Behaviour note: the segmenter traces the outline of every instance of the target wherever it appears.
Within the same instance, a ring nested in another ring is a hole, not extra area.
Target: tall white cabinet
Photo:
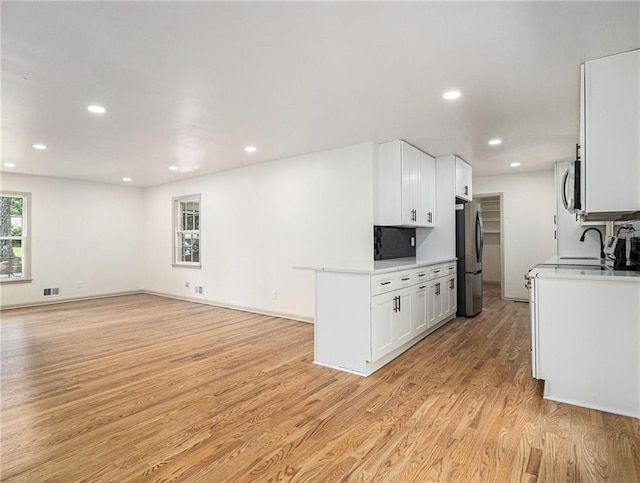
[[[455,210],[456,198],[470,200],[473,194],[471,177],[472,173],[472,167],[457,155],[449,155],[436,158],[435,163],[435,177],[437,186],[436,197],[437,228],[428,233],[428,229],[416,234],[418,239],[416,253],[419,258],[435,257],[442,258],[455,257],[456,236],[455,229]]]
[[[586,62],[583,67],[581,98],[581,140],[584,175],[582,181],[582,208],[586,213],[629,212],[640,211],[640,69],[640,49]]]
[[[435,162],[434,158],[401,140],[397,140],[380,144],[378,154],[375,196],[375,224],[385,226],[422,227],[433,227],[436,223],[436,195]]]

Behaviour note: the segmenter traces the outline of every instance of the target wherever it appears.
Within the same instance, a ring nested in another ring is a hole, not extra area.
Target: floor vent
[[[58,287],[55,287],[51,288],[45,288],[43,291],[43,296],[47,297],[54,296],[59,296],[60,294],[60,288]]]

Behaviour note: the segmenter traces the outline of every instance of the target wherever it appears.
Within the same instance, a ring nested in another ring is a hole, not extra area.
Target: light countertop
[[[375,261],[360,261],[356,260],[331,263],[324,263],[320,265],[297,265],[293,267],[295,269],[347,273],[368,274],[373,275],[403,270],[413,269],[436,264],[455,261],[457,258],[435,259],[399,258],[394,259]]]
[[[600,259],[593,259],[589,258],[581,259],[576,258],[570,259],[564,258],[552,257],[552,258],[532,268],[529,275],[534,276],[548,278],[583,279],[599,280],[602,281],[613,280],[633,282],[640,282],[640,272],[632,271],[604,269],[600,268],[601,264]]]

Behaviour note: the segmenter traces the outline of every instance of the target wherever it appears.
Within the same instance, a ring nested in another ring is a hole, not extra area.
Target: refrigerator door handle
[[[479,263],[482,261],[482,253],[484,241],[483,238],[483,225],[482,221],[481,212],[478,211],[476,214],[476,235],[475,239],[476,251],[476,258]]]

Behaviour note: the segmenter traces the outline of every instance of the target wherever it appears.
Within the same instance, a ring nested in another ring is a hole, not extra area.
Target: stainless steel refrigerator
[[[458,286],[457,299],[457,316],[473,317],[481,312],[483,303],[482,292],[482,267],[483,233],[482,211],[479,203],[473,202],[463,202],[457,199],[456,208],[456,246]]]

